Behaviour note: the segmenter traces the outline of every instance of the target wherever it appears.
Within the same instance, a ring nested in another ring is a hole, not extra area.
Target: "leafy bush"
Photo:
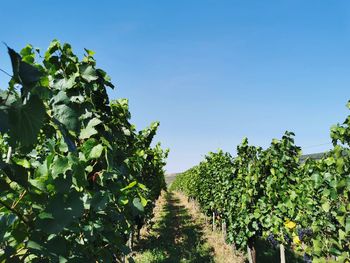
[[[209,153],[202,163],[177,176],[170,189],[182,191],[198,201],[204,213],[210,215],[214,212],[218,218],[227,223],[228,241],[235,244],[239,249],[245,249],[246,245],[252,246],[263,238],[274,247],[278,243],[283,244],[310,261],[312,256],[314,262],[323,262],[333,260],[343,262],[350,257],[350,160],[350,115],[342,125],[337,125],[331,128],[331,135],[334,146],[321,160],[307,160],[303,163],[299,161],[301,150],[294,144],[293,133],[287,131],[281,140],[273,139],[270,147],[264,150],[259,147],[249,146],[246,137],[237,148],[237,156],[232,159],[228,153],[220,151],[216,153]]]
[[[13,76],[9,83],[9,88],[0,94],[0,263],[8,260],[26,262],[111,262],[119,259],[130,251],[126,244],[130,232],[144,223],[151,214],[154,203],[165,185],[163,168],[167,154],[158,144],[152,147],[151,143],[159,124],[155,123],[138,133],[129,121],[130,117],[127,99],[110,101],[105,87],[114,87],[108,75],[96,66],[92,51],[86,50],[86,54],[81,61],[73,52],[69,44],[61,44],[55,39],[43,55],[28,44],[19,54],[8,47],[13,69]]]

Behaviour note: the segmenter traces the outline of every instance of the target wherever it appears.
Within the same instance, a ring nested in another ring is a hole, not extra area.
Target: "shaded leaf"
[[[17,106],[11,107],[9,110],[9,120],[11,129],[10,130],[11,134],[15,140],[19,141],[24,146],[30,145],[36,142],[38,134],[43,125],[46,114],[45,106],[41,100],[36,96],[30,96],[30,98],[26,104],[21,104]]]

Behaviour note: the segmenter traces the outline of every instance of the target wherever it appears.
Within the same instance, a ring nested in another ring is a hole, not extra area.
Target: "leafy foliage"
[[[138,133],[129,121],[130,117],[127,100],[109,101],[105,87],[113,87],[109,77],[103,70],[96,68],[96,63],[92,56],[93,52],[86,49],[87,54],[80,60],[73,52],[69,44],[61,44],[54,39],[42,58],[42,63],[37,62],[37,55],[31,45],[24,48],[19,54],[12,49],[8,49],[13,68],[13,76],[9,83],[9,88],[0,94],[0,169],[0,263],[8,260],[26,262],[114,262],[129,252],[126,242],[130,232],[144,223],[151,215],[154,202],[165,187],[164,169],[167,151],[162,150],[159,143],[152,148],[151,144],[159,124],[155,123]]]
[[[239,248],[244,249],[246,245],[252,246],[257,240],[266,239],[273,247],[279,243],[289,247],[299,254],[303,254],[309,262],[312,258],[314,262],[344,262],[350,258],[350,173],[350,115],[342,125],[337,125],[331,128],[331,135],[334,146],[321,160],[307,160],[303,163],[299,162],[300,148],[294,145],[293,133],[287,131],[281,140],[273,139],[269,148],[264,150],[259,147],[249,146],[246,137],[237,148],[237,155],[234,159],[227,153],[220,151],[216,153],[209,153],[200,164],[177,176],[170,188],[182,191],[199,202],[204,213],[210,215],[214,212],[218,218],[227,223],[228,241],[235,244]]]

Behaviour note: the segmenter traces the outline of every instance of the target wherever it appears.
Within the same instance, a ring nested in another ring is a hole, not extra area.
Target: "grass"
[[[173,192],[169,192],[164,195],[165,200],[162,204],[162,209],[156,217],[156,221],[149,234],[136,245],[135,250],[138,251],[134,257],[135,262],[140,263],[163,262],[174,262],[187,263],[192,262],[209,263],[214,262],[214,250],[203,237],[204,235],[202,227],[200,223],[196,222],[189,213],[188,209],[182,204],[177,196]]]
[[[217,226],[217,231],[212,231],[211,218],[206,218],[206,216],[200,211],[199,206],[194,200],[189,202],[187,196],[183,195],[184,194],[177,193],[177,195],[181,201],[189,211],[192,216],[192,218],[202,226],[204,237],[213,249],[214,251],[214,261],[217,263],[228,263],[226,262],[235,263],[241,263],[246,262],[246,258],[243,253],[233,249],[233,246],[226,243],[222,232],[219,226]]]

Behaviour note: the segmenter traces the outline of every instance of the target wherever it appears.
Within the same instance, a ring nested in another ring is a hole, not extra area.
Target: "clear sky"
[[[303,147],[304,153],[318,152],[330,148],[329,130],[331,125],[343,121],[348,113],[345,105],[350,96],[350,2],[325,0],[260,1],[187,0],[93,1],[23,1],[1,1],[0,30],[0,40],[18,50],[30,43],[45,50],[53,38],[70,43],[78,54],[83,54],[84,47],[95,51],[98,66],[108,72],[117,88],[109,93],[112,99],[124,97],[129,98],[132,118],[138,129],[144,128],[152,121],[159,120],[161,125],[156,139],[171,150],[167,167],[168,172],[182,171],[198,163],[207,152],[221,148],[234,154],[237,146],[246,135],[252,144],[267,147],[273,138],[280,138],[286,129],[296,132],[296,143]],[[0,69],[11,70],[5,47],[0,47]],[[8,77],[0,72],[0,88],[6,88]]]

